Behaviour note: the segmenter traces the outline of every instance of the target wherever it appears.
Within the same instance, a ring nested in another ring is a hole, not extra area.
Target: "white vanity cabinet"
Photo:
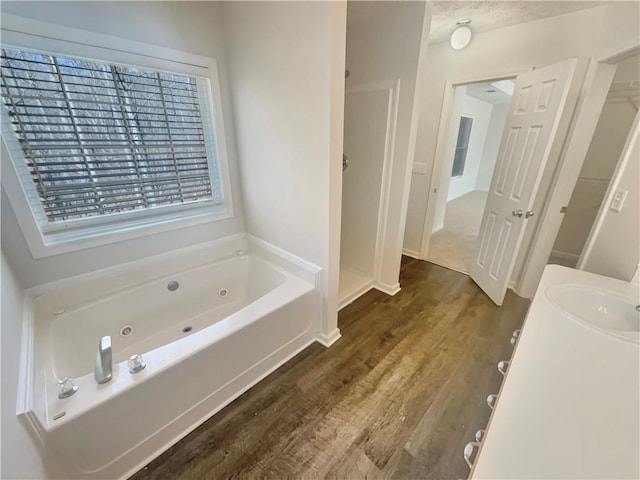
[[[553,265],[547,267],[528,313],[497,400],[470,473],[471,479],[583,479],[640,478],[640,346],[638,342],[638,326],[640,314],[634,307],[640,303],[638,286],[597,275]],[[558,285],[571,286],[572,297],[557,298]],[[583,297],[575,294],[576,289],[585,292]]]

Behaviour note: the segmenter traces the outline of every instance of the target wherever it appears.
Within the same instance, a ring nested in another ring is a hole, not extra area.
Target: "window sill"
[[[37,239],[33,238],[27,239],[32,255],[36,259],[75,251],[138,238],[160,233],[182,229],[192,226],[221,220],[233,217],[232,213],[223,206],[218,207],[210,205],[196,207],[183,211],[169,214],[161,213],[108,224],[91,226],[67,230],[61,230],[40,234]]]

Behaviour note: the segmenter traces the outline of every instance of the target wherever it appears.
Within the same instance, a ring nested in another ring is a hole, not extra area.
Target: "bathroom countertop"
[[[638,288],[625,282],[559,266],[547,266],[531,306],[470,477],[474,479],[560,478],[564,479],[613,478],[640,478],[640,345],[632,341],[616,338],[585,326],[570,318],[552,305],[545,294],[548,287],[557,284],[587,285],[615,292],[637,302]]]

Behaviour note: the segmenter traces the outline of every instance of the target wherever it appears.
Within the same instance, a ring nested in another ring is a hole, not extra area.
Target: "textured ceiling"
[[[472,20],[471,27],[473,32],[477,33],[548,17],[555,16],[601,5],[607,3],[606,1],[528,1],[437,1],[433,2],[430,43],[447,42],[458,20],[468,18]]]

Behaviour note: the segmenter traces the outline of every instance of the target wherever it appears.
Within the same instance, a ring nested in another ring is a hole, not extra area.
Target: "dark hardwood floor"
[[[496,369],[497,361],[510,358],[512,348],[509,341],[512,331],[522,324],[529,302],[509,292],[502,307],[496,307],[467,276],[426,262],[403,257],[401,276],[402,291],[393,297],[372,290],[340,312],[338,322],[343,337],[330,348],[314,344],[241,396],[135,475],[132,479],[196,479],[237,477],[376,478],[466,479],[469,472],[461,454],[465,443],[473,439],[475,431],[486,426],[490,411],[486,404],[486,395],[497,392],[502,378]]]

